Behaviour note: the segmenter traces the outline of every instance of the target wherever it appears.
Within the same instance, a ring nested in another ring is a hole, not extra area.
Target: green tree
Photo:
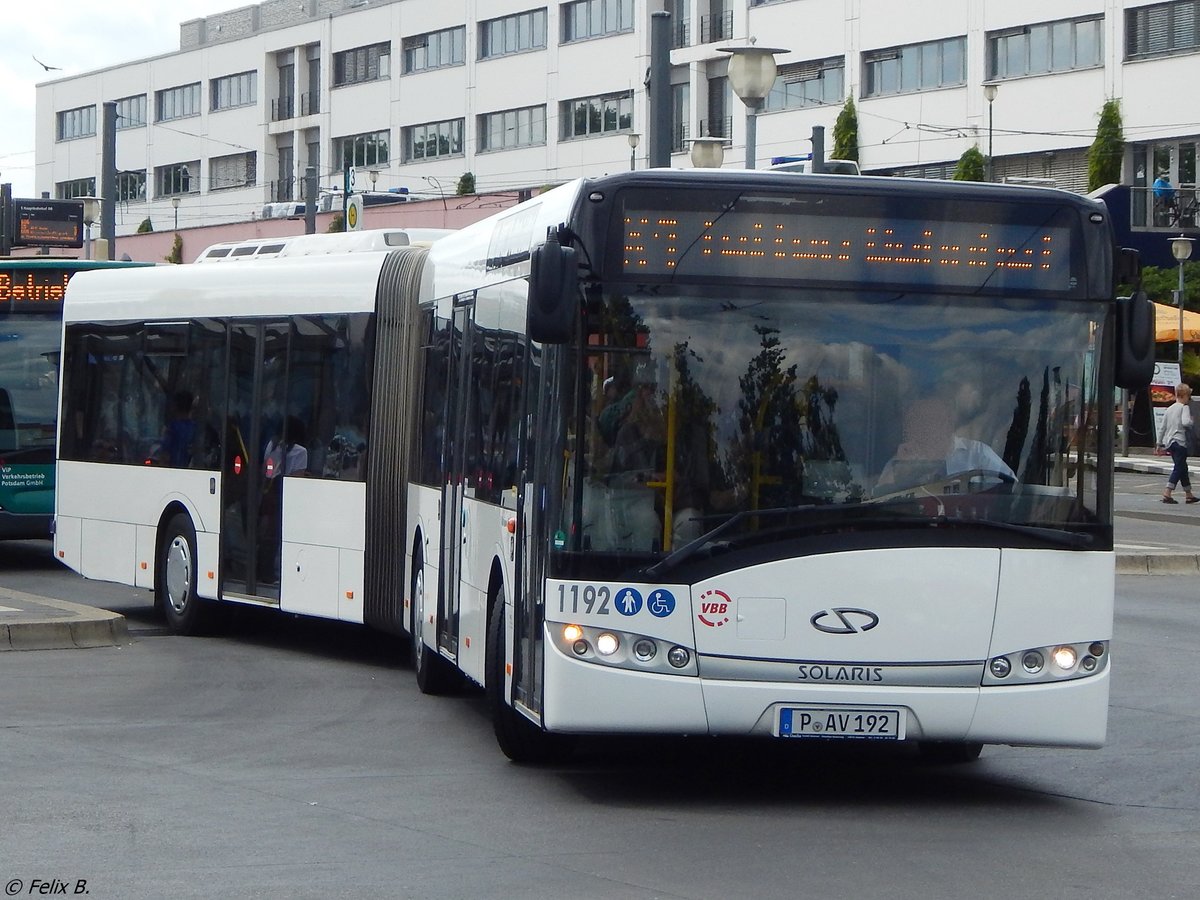
[[[1111,99],[1106,101],[1100,112],[1096,136],[1088,152],[1088,175],[1087,190],[1091,192],[1107,184],[1120,184],[1124,143],[1121,112],[1118,99]]]
[[[182,264],[182,258],[183,243],[180,235],[177,232],[174,236],[171,252],[164,258],[166,262],[174,264]]]
[[[135,232],[139,234],[153,232],[153,226],[150,218],[147,217],[139,224]]]
[[[325,233],[341,233],[344,229],[344,217],[342,212],[337,212],[331,219]]]
[[[859,153],[858,122],[856,109],[852,96],[848,96],[845,103],[834,124],[833,133],[834,144],[832,158],[859,161]]]
[[[1176,305],[1174,293],[1178,288],[1179,271],[1178,266],[1163,268],[1148,266],[1142,269],[1142,288],[1153,301],[1169,305]],[[1191,310],[1200,310],[1200,260],[1184,263],[1184,308]],[[1122,286],[1118,293],[1127,294],[1132,290],[1131,286]]]
[[[476,194],[476,183],[475,176],[470,172],[465,172],[460,178],[457,185],[456,194],[460,196]]]
[[[985,180],[985,159],[978,146],[974,145],[963,152],[956,166],[953,176],[953,180],[981,182]]]

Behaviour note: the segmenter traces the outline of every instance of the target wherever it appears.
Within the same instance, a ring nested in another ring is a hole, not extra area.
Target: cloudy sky
[[[0,43],[0,182],[12,182],[14,197],[34,197],[35,84],[55,78],[77,74],[121,62],[153,56],[178,49],[180,22],[249,4],[251,0],[78,0],[2,0]],[[59,71],[46,71],[33,57],[47,65],[58,67]]]

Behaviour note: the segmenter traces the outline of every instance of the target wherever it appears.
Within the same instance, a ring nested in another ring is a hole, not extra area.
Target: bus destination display
[[[73,273],[67,269],[48,269],[0,268],[0,310],[34,307],[42,308],[60,306],[63,301],[68,280]]]
[[[82,201],[48,200],[29,200],[19,199],[13,201],[15,226],[14,246],[41,246],[71,248],[83,247],[84,207]]]
[[[626,209],[623,220],[623,274],[632,278],[719,277],[817,282],[904,285],[949,288],[1073,292],[1077,286],[1070,270],[1069,229],[1064,227],[857,216],[801,215],[781,211],[759,212],[674,210]]]

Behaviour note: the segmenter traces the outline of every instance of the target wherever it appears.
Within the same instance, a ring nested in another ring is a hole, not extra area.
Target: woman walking
[[[1193,419],[1189,405],[1192,392],[1189,385],[1180,383],[1175,388],[1175,402],[1165,411],[1159,443],[1171,456],[1173,465],[1162,499],[1162,503],[1175,504],[1179,502],[1172,496],[1177,484],[1182,486],[1185,492],[1186,503],[1196,503],[1199,499],[1192,492],[1187,462],[1188,458],[1189,434],[1193,426]]]

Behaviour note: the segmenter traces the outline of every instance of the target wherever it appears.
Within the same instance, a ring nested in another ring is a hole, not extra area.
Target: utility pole
[[[648,167],[653,168],[669,168],[671,159],[671,101],[670,78],[670,13],[662,10],[651,12],[651,53],[648,98],[649,123],[648,132]]]
[[[105,101],[103,105],[102,120],[102,140],[101,181],[99,195],[102,201],[100,210],[101,238],[107,247],[105,259],[114,259],[115,243],[115,214],[117,197],[116,166],[115,158],[116,150],[116,101]]]
[[[308,165],[305,170],[304,183],[305,209],[305,234],[313,234],[316,230],[316,205],[318,197],[316,168]]]

